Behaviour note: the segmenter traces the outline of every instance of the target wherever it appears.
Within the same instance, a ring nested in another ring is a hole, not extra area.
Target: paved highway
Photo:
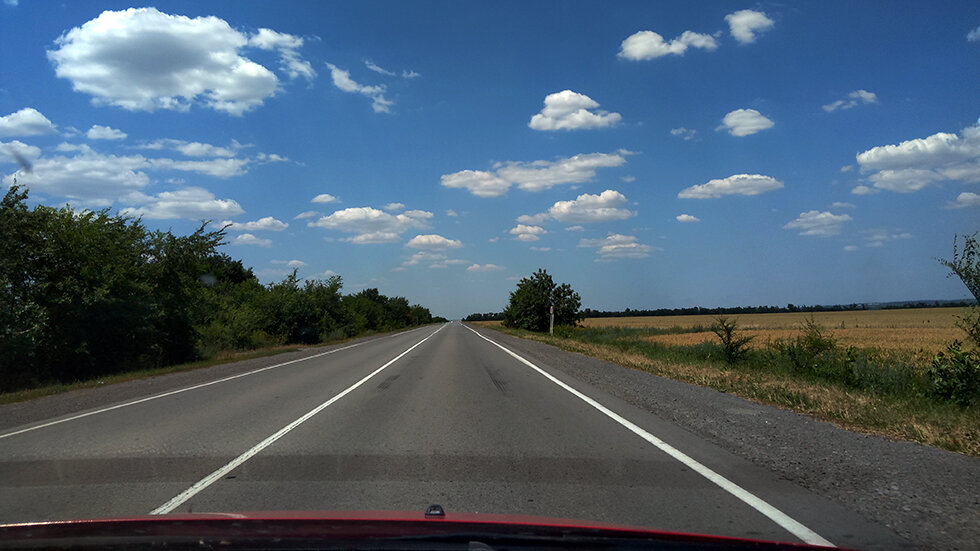
[[[604,521],[681,531],[870,548],[893,548],[904,543],[888,530],[653,415],[549,367],[546,361],[528,359],[505,347],[498,333],[450,322],[328,349],[300,360],[155,394],[0,430],[0,522],[190,512],[288,510],[422,510],[430,503],[440,503],[449,511],[541,515]]]

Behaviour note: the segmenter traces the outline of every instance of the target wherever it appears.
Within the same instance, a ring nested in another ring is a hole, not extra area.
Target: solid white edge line
[[[499,348],[520,362],[533,369],[554,383],[612,419],[718,486],[753,508],[807,544],[830,547],[837,547],[813,531],[768,503],[648,432],[617,414],[593,399],[576,390],[519,355],[467,326],[470,331]]]
[[[444,325],[346,389],[318,406],[265,439],[225,465],[213,472],[167,502],[149,513],[155,515],[169,513],[192,497],[218,480],[306,421],[362,385],[433,336],[444,328]]]
[[[418,329],[414,329],[361,342],[301,358],[227,377],[204,383],[135,400],[91,411],[29,427],[9,433],[0,434],[1,439],[63,423],[106,412],[177,394],[240,378],[268,370],[350,349],[359,346],[405,334]]]

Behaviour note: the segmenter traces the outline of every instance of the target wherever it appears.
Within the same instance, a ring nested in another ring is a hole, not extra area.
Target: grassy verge
[[[874,370],[858,383],[845,384],[829,380],[818,371],[802,372],[785,367],[773,356],[761,351],[753,352],[754,356],[732,367],[725,362],[721,346],[713,343],[684,346],[672,346],[650,341],[650,329],[589,328],[561,331],[562,335],[553,336],[506,328],[491,322],[482,325],[511,335],[552,345],[560,348],[673,379],[709,387],[753,400],[790,409],[826,420],[848,429],[918,442],[980,458],[980,406],[962,406],[936,399],[919,390],[918,375],[924,368],[903,363],[903,357],[876,350],[843,350],[839,353],[858,354],[867,361],[858,362],[865,371]],[[666,329],[680,334],[689,329]],[[658,334],[664,334],[665,329],[657,329]]]

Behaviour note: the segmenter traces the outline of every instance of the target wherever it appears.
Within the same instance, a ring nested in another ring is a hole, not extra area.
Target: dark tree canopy
[[[567,284],[556,285],[552,277],[544,269],[540,269],[529,277],[522,278],[515,291],[511,292],[509,304],[503,312],[504,326],[542,332],[549,330],[550,318],[549,308],[554,305],[555,325],[574,325],[581,317],[579,310],[581,303],[580,296]]]

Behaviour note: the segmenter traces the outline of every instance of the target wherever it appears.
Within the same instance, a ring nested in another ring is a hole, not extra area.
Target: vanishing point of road
[[[356,341],[265,367],[0,429],[0,523],[188,512],[374,510],[423,510],[429,503],[441,503],[447,511],[532,515],[592,520],[678,531],[867,548],[892,548],[905,543],[889,530],[621,399],[507,348],[498,333],[456,322]]]

